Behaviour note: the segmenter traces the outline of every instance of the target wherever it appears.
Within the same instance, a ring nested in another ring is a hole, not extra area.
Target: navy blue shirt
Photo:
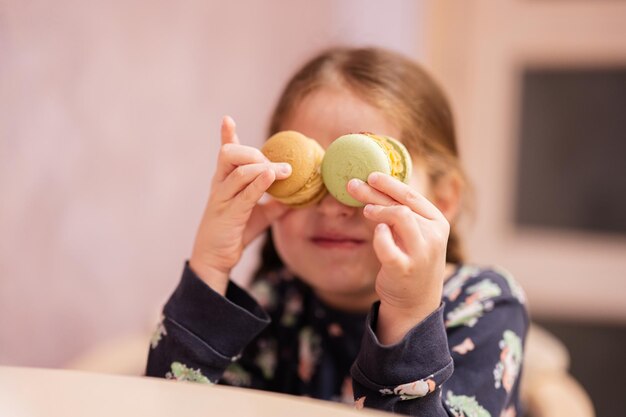
[[[255,281],[249,293],[230,281],[225,298],[213,291],[186,264],[180,283],[164,307],[163,318],[152,339],[146,375],[206,383],[219,383],[345,402],[414,416],[466,416],[495,417],[520,415],[519,387],[528,322],[524,293],[509,273],[498,268],[481,268],[469,265],[460,266],[444,285],[441,307],[416,326],[396,345],[381,345],[375,334],[378,304],[374,304],[368,315],[342,312],[326,306],[307,285],[284,270],[275,271]]]

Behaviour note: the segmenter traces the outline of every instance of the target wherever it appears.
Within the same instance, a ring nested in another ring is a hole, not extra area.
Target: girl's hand
[[[190,262],[190,266],[197,275],[219,294],[225,294],[230,272],[239,260],[245,247],[274,221],[288,211],[287,207],[273,200],[265,205],[257,204],[264,193],[275,180],[287,178],[291,173],[291,165],[284,163],[272,163],[256,148],[240,145],[235,130],[235,122],[227,116],[222,120],[221,135],[221,146],[208,200],[196,237]]]
[[[390,176],[374,172],[368,178],[367,184],[357,180],[351,180],[348,185],[348,190],[353,197],[366,204],[363,211],[365,217],[377,223],[373,239],[373,247],[381,265],[376,281],[376,290],[381,302],[380,306],[376,332],[380,341],[385,344],[391,344],[397,342],[411,329],[440,306],[446,261],[446,250],[450,227],[446,218],[431,202],[413,188]]]

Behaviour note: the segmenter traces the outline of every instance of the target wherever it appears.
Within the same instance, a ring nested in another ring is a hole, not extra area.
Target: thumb
[[[229,143],[239,144],[239,140],[236,131],[236,125],[233,119],[229,116],[225,116],[222,118],[221,131],[221,141],[222,145]]]
[[[289,207],[275,200],[271,200],[267,203],[263,204],[257,204],[253,209],[246,227],[243,234],[243,243],[245,247],[260,234],[269,227],[271,223],[283,216],[289,209]]]

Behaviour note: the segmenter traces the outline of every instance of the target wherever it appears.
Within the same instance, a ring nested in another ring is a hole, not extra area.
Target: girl
[[[290,165],[269,162],[259,150],[239,144],[233,120],[225,116],[221,129],[222,144],[207,206],[197,233],[193,251],[179,285],[164,308],[164,317],[151,344],[147,375],[209,383],[216,382],[340,401],[356,401],[356,405],[421,416],[513,416],[519,414],[519,388],[524,340],[528,324],[522,291],[507,272],[466,264],[455,226],[467,185],[459,163],[451,114],[446,99],[431,78],[418,65],[395,53],[379,49],[340,49],[328,50],[307,63],[288,83],[272,116],[269,135],[281,130],[296,130],[326,146],[345,133],[367,131],[394,137],[404,142],[413,159],[414,172],[409,185],[377,172],[364,182],[352,179],[347,192],[366,205],[363,209],[344,206],[329,195],[311,208],[290,209],[274,201],[263,205],[258,202],[273,181],[290,176]],[[267,229],[267,240],[250,295],[228,279],[248,242]]]

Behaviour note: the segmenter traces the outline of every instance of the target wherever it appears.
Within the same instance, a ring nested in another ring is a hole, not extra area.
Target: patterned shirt
[[[378,304],[374,304],[368,315],[342,312],[326,306],[307,285],[284,270],[270,273],[254,282],[249,293],[230,281],[225,298],[211,290],[186,264],[180,283],[164,307],[163,318],[152,339],[146,375],[206,383],[219,383],[344,402],[415,416],[513,417],[520,414],[519,389],[524,345],[528,324],[524,293],[509,273],[500,269],[463,265],[444,283],[442,304],[437,310],[417,325],[397,344],[382,346],[375,334]]]

